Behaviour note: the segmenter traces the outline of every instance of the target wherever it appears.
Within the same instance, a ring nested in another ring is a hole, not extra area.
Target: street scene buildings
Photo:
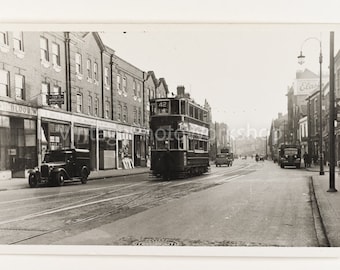
[[[340,51],[335,55],[335,80],[330,70],[321,73],[321,56],[319,74],[304,66],[295,69],[282,64],[292,53],[283,46],[280,65],[273,69],[272,54],[268,52],[276,46],[262,46],[266,43],[281,46],[280,33],[300,41],[295,32],[237,31],[225,27],[224,31],[160,32],[127,33],[77,32],[0,32],[0,212],[0,244],[50,245],[175,246],[330,247],[340,246],[338,211],[336,207],[340,197],[330,197],[325,188],[326,182],[316,167],[325,164],[324,177],[331,176],[332,150],[336,151],[336,162],[340,161],[340,126],[335,129],[335,142],[331,142],[332,88],[335,81],[336,103],[340,97]],[[272,90],[290,75],[294,77],[280,93]],[[241,46],[246,46],[243,54],[235,55]],[[280,103],[286,108],[286,112],[279,112]],[[115,46],[123,51],[127,47],[125,56]],[[273,72],[264,76],[264,70]],[[152,68],[142,67],[145,62]],[[155,45],[150,53],[147,48]],[[307,152],[312,162],[306,158]],[[120,38],[123,45],[118,46]]]
[[[271,125],[269,145],[271,157],[274,161],[278,159],[278,148],[283,144],[292,144],[301,145],[302,155],[307,152],[314,162],[318,165],[320,153],[320,74],[316,74],[307,69],[296,71],[296,77],[288,88],[287,95],[287,108],[288,114],[283,115],[279,113],[277,118],[273,120]],[[329,163],[329,140],[328,136],[329,128],[329,74],[326,73],[322,75],[322,127],[323,161],[325,165]],[[339,99],[340,51],[335,55],[335,94],[336,100]],[[340,131],[339,127],[336,127],[335,134],[335,145],[336,161],[340,160],[340,141],[339,137]]]

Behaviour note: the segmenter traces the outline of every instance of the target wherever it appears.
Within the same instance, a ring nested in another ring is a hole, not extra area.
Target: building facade
[[[25,170],[41,164],[45,152],[49,150],[72,147],[90,149],[92,170],[128,168],[147,165],[148,134],[148,100],[152,95],[166,96],[168,91],[165,80],[153,78],[152,92],[147,96],[144,91],[147,86],[146,73],[117,56],[114,50],[104,45],[98,33],[94,32],[0,32],[0,168],[0,178],[25,177]]]

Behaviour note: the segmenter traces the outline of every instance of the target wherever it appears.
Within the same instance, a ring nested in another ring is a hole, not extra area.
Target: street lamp
[[[311,37],[304,40],[301,46],[300,55],[296,58],[298,58],[298,62],[301,66],[304,63],[305,57],[302,53],[302,48],[305,43],[306,42],[310,40],[315,40],[319,42],[320,50],[319,60],[320,68],[320,88],[319,93],[320,97],[319,108],[320,109],[319,116],[319,124],[320,122],[319,129],[319,147],[320,155],[319,153],[320,159],[320,170],[319,174],[324,176],[323,159],[323,146],[322,121],[322,59],[323,61],[322,52],[322,44],[320,39],[313,37]]]

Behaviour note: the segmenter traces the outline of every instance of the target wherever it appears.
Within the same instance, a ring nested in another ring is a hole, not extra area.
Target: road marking
[[[131,193],[129,194],[123,195],[111,198],[104,199],[96,201],[90,202],[72,206],[62,208],[46,211],[30,214],[25,216],[10,220],[8,220],[0,222],[0,225],[2,225],[14,222],[26,220],[27,219],[39,217],[52,214],[66,211],[71,210],[82,207],[100,203],[114,200],[119,199],[126,197],[131,196],[138,194],[139,193]]]
[[[127,184],[122,184],[116,185],[112,187],[105,186],[105,187],[92,188],[83,190],[73,191],[72,191],[61,193],[51,195],[47,195],[43,196],[26,198],[13,200],[0,202],[0,205],[3,204],[13,203],[27,201],[33,200],[42,199],[64,195],[74,194],[86,192],[112,188],[121,187],[123,186],[123,188],[113,190],[115,191],[118,191],[127,188],[131,187],[142,184],[140,183],[136,184],[129,185]]]

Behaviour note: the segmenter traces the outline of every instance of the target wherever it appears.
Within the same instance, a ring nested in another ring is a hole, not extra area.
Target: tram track
[[[15,219],[0,222],[0,226],[19,223],[29,219],[36,219],[63,212],[67,213],[76,209],[85,209],[90,206],[105,204],[124,199],[125,201],[114,205],[112,210],[101,212],[83,218],[75,219],[73,221],[62,219],[62,224],[49,230],[43,231],[35,230],[38,234],[31,235],[11,242],[8,244],[17,244],[22,243],[60,232],[70,231],[78,225],[104,220],[110,216],[110,222],[115,215],[119,216],[125,211],[132,210],[136,208],[138,212],[157,206],[168,201],[182,197],[193,192],[199,191],[229,182],[243,176],[234,173],[246,168],[250,168],[250,164],[231,170],[224,170],[222,176],[215,171],[212,175],[216,175],[216,178],[222,178],[218,182],[203,176],[176,181],[160,181],[154,182],[149,180],[129,185],[120,185],[120,190],[110,186],[110,191],[105,192],[65,205],[48,209],[34,213]],[[140,186],[144,189],[140,191],[136,191],[130,190]],[[101,190],[102,188],[86,189],[86,191],[92,191]],[[53,194],[46,196],[42,196],[44,199],[53,198]],[[78,193],[84,192],[85,190],[74,192],[67,192],[67,194]],[[129,191],[128,193],[124,193],[118,196],[120,191]],[[93,199],[103,198],[102,199],[93,201]],[[26,229],[34,231],[31,227]],[[1,231],[7,228],[0,228]],[[145,192],[145,187],[148,190]],[[225,178],[228,174],[230,176]],[[6,202],[2,202],[4,205]]]

